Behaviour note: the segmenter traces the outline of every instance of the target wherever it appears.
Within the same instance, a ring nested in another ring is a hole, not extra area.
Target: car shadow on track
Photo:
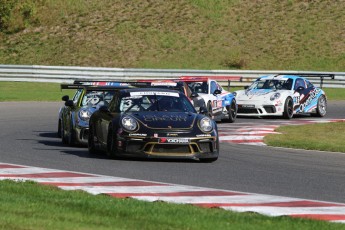
[[[129,161],[152,162],[170,162],[193,163],[199,163],[199,162],[195,160],[185,159],[172,159],[142,158],[126,157],[116,158],[112,158],[106,155],[105,153],[101,152],[94,154],[90,154],[88,151],[87,146],[83,145],[71,146],[66,145],[62,143],[61,138],[59,138],[56,132],[48,132],[34,131],[37,132],[39,137],[43,138],[45,139],[38,140],[38,143],[42,144],[46,146],[50,146],[59,147],[57,150],[63,153],[68,154],[74,155],[79,157],[99,159],[103,159],[121,161]]]

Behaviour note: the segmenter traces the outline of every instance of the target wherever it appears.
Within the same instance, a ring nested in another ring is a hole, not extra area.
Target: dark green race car
[[[94,154],[100,151],[105,152],[111,157],[144,157],[148,158],[189,159],[211,162],[218,159],[219,151],[219,142],[216,122],[201,113],[206,113],[206,109],[202,109],[198,114],[187,97],[180,91],[155,88],[137,88],[135,89],[119,89],[115,91],[113,98],[108,106],[102,106],[91,115],[89,125],[89,133],[88,146],[90,154]]]

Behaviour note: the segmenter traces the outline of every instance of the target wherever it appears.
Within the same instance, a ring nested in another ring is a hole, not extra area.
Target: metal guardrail
[[[169,79],[184,76],[223,76],[241,77],[241,81],[231,81],[231,86],[245,86],[250,84],[255,79],[263,75],[276,74],[290,74],[313,75],[317,74],[322,75],[333,75],[334,79],[323,78],[322,84],[319,77],[317,78],[312,77],[308,79],[316,85],[331,88],[345,88],[345,72],[324,72],[302,71],[274,71],[252,70],[203,70],[181,69],[151,69],[129,68],[102,68],[96,67],[52,66],[28,65],[0,65],[0,81],[16,81],[39,82],[71,83],[75,80],[95,80],[99,81],[106,80],[126,81],[144,79]],[[227,85],[227,81],[220,81],[222,85]]]

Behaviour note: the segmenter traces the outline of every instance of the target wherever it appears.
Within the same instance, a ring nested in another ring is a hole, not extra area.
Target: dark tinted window
[[[119,99],[118,110],[120,112],[134,112],[157,111],[183,112],[191,112],[195,113],[196,112],[194,108],[185,95],[181,94],[177,92],[163,92],[159,91],[155,92],[145,91],[140,92],[133,92],[127,93]]]

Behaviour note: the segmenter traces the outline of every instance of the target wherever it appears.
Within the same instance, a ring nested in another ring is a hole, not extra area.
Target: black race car
[[[58,136],[61,137],[63,143],[73,146],[74,145],[87,145],[88,140],[89,120],[92,113],[98,109],[101,105],[108,104],[110,101],[116,88],[125,88],[145,86],[147,84],[139,83],[127,82],[83,81],[75,81],[74,84],[61,84],[61,89],[77,89],[72,99],[70,99],[68,95],[63,96],[62,99],[66,103],[59,109],[58,122]]]
[[[94,154],[100,151],[106,152],[109,156],[114,158],[122,156],[126,157],[169,158],[178,158],[198,160],[206,162],[211,162],[217,160],[219,152],[219,142],[216,122],[203,114],[207,112],[206,108],[201,108],[199,115],[189,100],[183,93],[173,90],[154,88],[136,88],[134,89],[119,89],[115,91],[113,98],[108,106],[102,106],[90,116],[89,129],[88,148],[90,153]]]

